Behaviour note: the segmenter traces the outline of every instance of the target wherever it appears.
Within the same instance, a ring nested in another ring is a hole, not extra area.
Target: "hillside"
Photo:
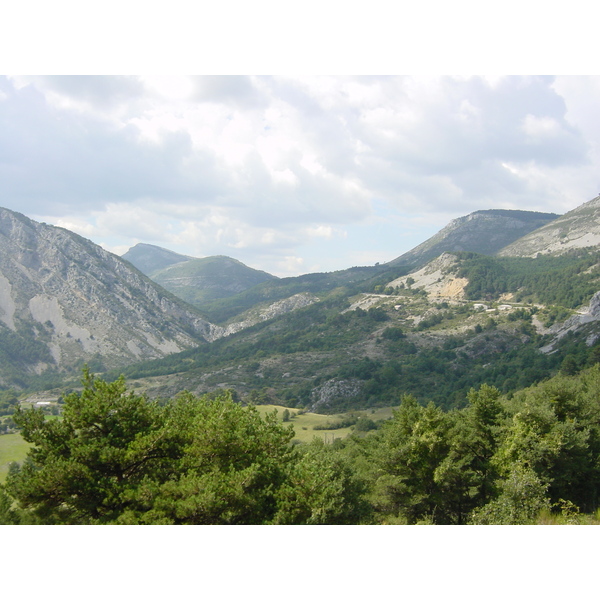
[[[596,247],[600,242],[600,196],[598,196],[553,221],[515,241],[498,252],[498,256],[512,256],[533,257],[540,254],[560,255],[572,250],[589,247]]]
[[[461,405],[469,389],[488,382],[509,393],[554,374],[568,357],[578,365],[593,359],[595,343],[600,337],[600,314],[597,309],[600,284],[600,255],[585,252],[556,259],[496,258],[472,253],[444,254],[415,272],[392,278],[392,271],[385,271],[351,286],[339,286],[306,299],[306,306],[254,325],[204,347],[158,361],[136,365],[124,371],[127,376],[138,380],[151,396],[169,396],[185,388],[202,393],[229,386],[242,398],[254,402],[271,402],[323,412],[392,405],[406,392],[448,408]]]
[[[133,265],[144,274],[150,277],[156,272],[175,264],[185,262],[194,258],[182,255],[161,247],[149,244],[139,243],[130,249],[121,257]]]
[[[0,381],[24,384],[23,377],[55,371],[66,372],[79,367],[86,360],[100,369],[126,365],[144,359],[158,358],[196,346],[219,335],[219,330],[206,321],[197,311],[158,286],[125,261],[87,240],[65,229],[38,223],[16,212],[0,208],[0,377]]]
[[[253,269],[234,259],[224,256],[214,256],[205,258],[198,258],[180,262],[152,272],[149,276],[164,288],[191,304],[201,308],[206,302],[232,296],[242,292],[259,284],[277,278],[265,272]]]
[[[476,252],[480,254],[493,255],[509,244],[529,233],[551,222],[559,216],[555,214],[526,211],[493,209],[477,211],[454,220],[432,237],[408,252],[389,262],[390,266],[404,265],[421,266],[444,252],[458,252],[463,251]]]
[[[483,253],[446,251],[422,265],[380,265],[278,279],[226,257],[178,260],[182,257],[156,247],[140,248],[151,255],[179,261],[155,273],[170,278],[173,291],[177,282],[189,283],[200,272],[223,293],[227,286],[250,285],[241,292],[201,302],[203,316],[120,259],[67,231],[31,223],[25,217],[36,241],[40,231],[57,232],[84,246],[86,251],[107,261],[96,267],[92,260],[69,250],[68,265],[85,264],[76,292],[65,283],[65,293],[44,289],[46,304],[59,306],[63,312],[79,297],[77,328],[61,325],[57,317],[38,312],[34,333],[28,334],[41,356],[26,365],[25,372],[45,372],[91,361],[99,371],[110,371],[111,378],[123,372],[152,397],[172,395],[184,389],[200,393],[231,387],[239,398],[253,402],[273,402],[322,412],[397,404],[399,396],[408,392],[450,408],[463,401],[469,389],[486,381],[508,393],[555,373],[568,355],[583,363],[589,359],[600,330],[597,311],[586,308],[600,287],[599,256],[587,250],[570,252],[559,257],[491,257]],[[447,226],[446,232],[462,229],[462,246],[481,248],[492,223],[519,230],[554,216],[516,211],[481,211],[463,219],[461,227]],[[128,293],[130,300],[126,308],[118,285],[94,301],[98,309],[91,315],[89,290],[104,290],[103,284],[86,281],[94,275],[100,283],[113,277],[114,267],[146,288]],[[179,323],[189,339],[166,337],[176,325],[163,317],[169,301],[197,320],[195,325]],[[129,319],[144,329],[144,340],[158,340],[152,351],[132,353],[139,331],[122,326]],[[114,329],[91,331],[100,315],[116,312]],[[4,253],[24,270],[29,263],[27,256],[14,248]],[[6,334],[5,347],[25,339],[20,331],[16,338],[8,328],[11,322],[5,315]],[[47,273],[61,273],[61,264],[47,263]],[[155,295],[161,311],[144,305]],[[2,309],[11,316],[10,298],[7,294]],[[51,359],[57,346],[63,354],[58,362]],[[114,339],[126,349],[107,349]],[[27,307],[31,298],[42,294],[33,291],[26,299]],[[583,319],[563,323],[578,313]],[[254,276],[267,278],[251,286]],[[60,250],[70,247],[60,240]],[[79,332],[88,327],[88,337]],[[438,239],[452,240],[445,234]]]

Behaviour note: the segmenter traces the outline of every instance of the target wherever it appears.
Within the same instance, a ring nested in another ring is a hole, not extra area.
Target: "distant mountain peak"
[[[417,267],[425,264],[445,252],[454,252],[467,251],[489,255],[493,255],[512,242],[558,218],[558,214],[504,209],[489,209],[476,211],[467,215],[453,220],[435,235],[413,249],[388,263],[391,266],[407,265]]]
[[[277,278],[265,272],[254,269],[231,257],[219,255],[209,257],[192,259],[169,265],[150,274],[151,278],[172,293],[193,305],[201,307],[203,303],[235,295],[259,284]]]
[[[155,245],[143,243],[138,243],[127,251],[122,257],[133,265],[144,274],[149,276],[153,273],[174,264],[194,259],[192,257],[180,254],[175,252]]]

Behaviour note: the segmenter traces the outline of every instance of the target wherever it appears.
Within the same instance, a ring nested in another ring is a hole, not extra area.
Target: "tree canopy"
[[[318,446],[301,454],[290,443],[294,431],[279,423],[274,414],[262,417],[253,406],[244,407],[234,402],[230,395],[196,397],[186,392],[163,406],[127,390],[123,378],[111,383],[95,378],[86,370],[83,381],[84,389],[65,398],[63,419],[47,420],[39,409],[17,409],[14,418],[26,440],[34,445],[22,467],[11,469],[5,489],[18,502],[22,522],[56,524],[230,524],[359,522],[361,515],[359,489],[349,468]],[[14,510],[5,520],[15,519]],[[289,508],[293,496],[295,509]]]

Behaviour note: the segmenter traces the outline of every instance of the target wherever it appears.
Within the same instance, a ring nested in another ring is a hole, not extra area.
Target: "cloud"
[[[69,224],[79,232],[112,247],[126,246],[129,239],[162,244],[188,255],[228,254],[275,268],[340,268],[350,244],[362,245],[353,255],[388,260],[407,250],[417,234],[400,237],[386,225],[375,250],[369,236],[383,209],[387,223],[434,223],[486,208],[514,208],[563,212],[591,198],[597,192],[600,155],[600,129],[594,112],[600,95],[599,79],[548,77],[336,77],[236,76],[160,77],[0,77],[0,182],[4,206],[56,223]]]

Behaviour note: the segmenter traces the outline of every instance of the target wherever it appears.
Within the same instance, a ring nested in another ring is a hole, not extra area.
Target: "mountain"
[[[209,344],[164,359],[132,365],[123,372],[152,397],[170,397],[184,389],[200,394],[226,387],[235,390],[239,398],[248,402],[281,404],[323,413],[395,405],[405,393],[447,408],[464,406],[469,390],[486,383],[508,393],[555,374],[567,358],[582,366],[599,358],[593,353],[600,338],[600,254],[554,259],[495,258],[469,253],[454,255],[447,252],[416,271],[381,284],[385,272],[350,287],[344,285],[316,294],[297,294],[304,302],[291,311],[274,315],[236,332],[233,325],[228,335]]]
[[[18,214],[4,211],[9,246],[0,245],[2,257],[0,287],[0,346],[23,373],[75,369],[78,361],[97,359],[110,377],[123,373],[152,397],[169,397],[184,389],[199,393],[231,387],[243,401],[276,403],[322,411],[394,405],[405,392],[449,408],[463,406],[468,390],[485,382],[509,393],[557,372],[566,356],[579,365],[593,359],[594,344],[600,339],[600,310],[585,308],[600,288],[600,253],[588,250],[538,258],[485,256],[518,232],[530,232],[539,221],[549,224],[557,215],[511,211],[482,211],[454,221],[427,244],[415,248],[411,264],[402,264],[401,257],[392,263],[281,279],[259,273],[230,258],[193,259],[154,247],[137,249],[175,262],[151,273],[172,278],[172,283],[197,276],[196,266],[223,291],[240,277],[267,276],[266,280],[226,297],[202,300],[202,314],[148,278],[128,262],[65,230],[35,223]],[[139,339],[156,342],[144,353],[131,351]],[[17,362],[19,349],[26,349],[27,360]],[[446,243],[453,250],[438,252]]]
[[[68,371],[85,362],[93,361],[106,368],[126,365],[144,359],[158,358],[196,346],[221,335],[222,331],[206,321],[200,313],[150,280],[127,262],[68,230],[36,222],[15,212],[0,207],[0,381],[7,381],[15,374],[24,375],[55,371]]]
[[[452,220],[449,224],[432,237],[408,252],[389,262],[389,266],[408,265],[416,267],[421,266],[445,252],[468,251],[486,255],[493,255],[512,242],[558,218],[558,214],[515,210],[492,209],[476,211],[466,216]]]
[[[499,251],[497,256],[512,256],[533,257],[539,254],[560,255],[571,250],[590,247],[597,247],[600,243],[600,195],[562,216],[516,240]]]
[[[193,305],[200,307],[208,301],[233,296],[266,281],[277,279],[273,275],[251,268],[236,260],[225,256],[214,256],[188,260],[167,266],[150,274],[151,278],[167,290]]]
[[[126,370],[126,375],[139,381],[151,396],[169,396],[185,388],[200,394],[227,386],[248,402],[269,402],[326,412],[395,404],[405,392],[448,408],[464,406],[469,389],[487,383],[509,393],[555,374],[566,360],[574,369],[600,359],[600,351],[594,347],[600,339],[600,252],[588,250],[538,258],[491,256],[508,241],[559,219],[558,215],[517,211],[480,211],[449,223],[437,236],[389,264],[269,281],[204,307],[211,320],[226,328],[229,335],[212,343],[163,360],[136,364]],[[293,310],[278,313],[256,309],[295,294],[298,301]],[[595,228],[588,204],[578,214],[588,214],[587,226],[582,220],[578,239],[586,239],[584,230]]]
[[[182,263],[194,259],[191,257],[182,255],[161,247],[149,244],[140,243],[129,249],[122,257],[147,276],[152,277],[152,274],[165,268],[178,263]]]

